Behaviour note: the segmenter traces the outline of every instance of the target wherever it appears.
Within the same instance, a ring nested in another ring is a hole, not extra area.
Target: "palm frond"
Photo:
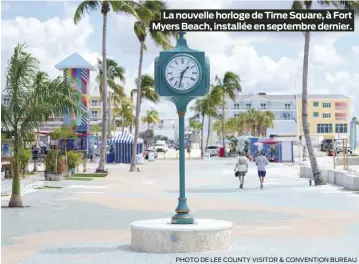
[[[80,4],[77,8],[74,15],[74,23],[77,24],[85,15],[85,13],[89,13],[91,11],[95,11],[99,9],[100,7],[100,1],[84,1],[80,3]]]

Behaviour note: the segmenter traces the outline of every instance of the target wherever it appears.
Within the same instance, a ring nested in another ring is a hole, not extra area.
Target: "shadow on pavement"
[[[122,245],[118,246],[97,246],[99,247],[93,246],[70,246],[54,248],[48,248],[40,250],[41,255],[42,254],[93,254],[97,254],[113,252],[117,251],[132,252],[137,252],[136,250],[132,249],[130,245]]]

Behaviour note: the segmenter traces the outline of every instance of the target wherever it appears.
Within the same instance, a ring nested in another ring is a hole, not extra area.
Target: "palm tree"
[[[198,121],[194,119],[190,119],[189,126],[192,130],[193,129],[194,136],[196,137],[196,135],[198,132],[198,131],[202,130],[202,124]],[[196,142],[195,138],[194,141]],[[202,137],[201,140],[202,142]]]
[[[153,78],[149,75],[143,75],[141,79],[140,98],[140,106],[142,103],[143,99],[145,99],[154,103],[157,103],[160,99],[159,95],[156,93],[155,88],[155,82]],[[130,93],[131,99],[132,102],[135,94],[137,94],[138,89],[132,89]],[[136,85],[138,83],[138,79],[136,79],[135,81]]]
[[[137,87],[136,111],[135,118],[135,129],[133,147],[130,171],[136,171],[136,148],[138,139],[139,129],[139,122],[141,105],[142,71],[143,58],[143,54],[146,49],[145,43],[149,34],[152,39],[156,45],[164,49],[168,49],[172,48],[169,37],[173,33],[169,32],[150,31],[150,20],[157,20],[161,18],[160,11],[167,8],[164,2],[155,0],[148,0],[142,2],[138,5],[136,10],[141,16],[138,21],[135,22],[134,27],[134,31],[140,43],[140,55],[138,68]]]
[[[205,157],[204,156],[204,150],[203,146],[204,146],[203,142],[204,138],[203,136],[204,122],[205,116],[208,116],[208,129],[207,133],[206,146],[205,148],[207,149],[208,145],[211,128],[211,117],[218,117],[217,111],[217,107],[219,104],[221,100],[221,90],[217,88],[213,86],[212,85],[210,93],[207,94],[204,98],[196,100],[195,105],[195,106],[191,108],[193,110],[201,116],[201,142],[200,146],[201,150],[201,158]]]
[[[273,128],[274,125],[273,122],[275,119],[275,118],[274,114],[270,111],[256,111],[256,118],[258,126],[257,127],[256,135],[261,136],[266,136],[268,127],[269,128]]]
[[[39,73],[39,63],[36,58],[26,51],[26,44],[19,44],[14,48],[14,52],[8,64],[6,71],[6,81],[4,90],[4,94],[8,95],[10,99],[9,105],[1,105],[1,123],[5,131],[12,131],[14,156],[13,157],[13,168],[14,173],[13,177],[12,194],[9,203],[9,207],[23,207],[20,190],[19,165],[19,152],[24,144],[24,140],[38,128],[40,124],[47,121],[53,116],[61,116],[66,110],[70,113],[79,113],[78,104],[82,95],[76,90],[71,88],[66,81],[59,77],[53,80],[45,78],[40,82],[38,82]]]
[[[130,100],[131,99],[126,98],[121,104],[120,107],[115,109],[114,118],[119,117],[120,119],[120,125],[122,128],[122,132],[124,132],[124,128],[130,126],[134,119],[133,110],[134,108]]]
[[[242,89],[240,83],[240,79],[238,75],[232,72],[229,71],[224,74],[224,76],[222,80],[217,76],[215,77],[216,87],[222,91],[222,117],[221,115],[222,123],[222,141],[225,155],[226,155],[224,131],[225,129],[225,97],[227,96],[233,101],[235,100],[236,94],[236,93],[241,92],[242,92]]]
[[[102,121],[102,140],[101,149],[100,160],[98,168],[95,172],[105,172],[105,160],[107,141],[107,83],[108,85],[107,76],[107,50],[106,46],[107,40],[107,16],[111,9],[117,13],[123,13],[128,15],[132,15],[138,17],[136,10],[137,4],[133,1],[117,1],[97,0],[95,1],[84,1],[80,3],[75,12],[74,17],[74,23],[77,24],[84,16],[86,12],[92,11],[96,11],[100,10],[103,17],[102,44],[102,65],[103,69],[102,74],[103,75],[102,80],[103,83],[102,88],[102,102],[103,106]]]
[[[147,146],[149,145],[150,133],[150,126],[151,124],[155,124],[161,121],[160,120],[159,114],[156,110],[152,109],[151,110],[147,110],[146,115],[141,118],[141,120],[142,122],[147,124],[148,126],[148,130],[147,128],[148,134]]]
[[[108,133],[107,137],[111,139],[111,109],[112,101],[115,105],[119,105],[125,96],[124,87],[121,85],[116,83],[115,79],[119,79],[124,85],[125,81],[125,68],[118,65],[116,61],[111,59],[107,58],[107,83],[109,87],[114,91],[108,98],[109,102],[108,111],[109,118],[108,127]],[[98,71],[98,75],[96,78],[96,80],[99,84],[101,99],[103,100],[102,92],[103,80],[103,67],[101,59],[98,59],[98,66],[97,64]]]
[[[309,157],[313,174],[315,185],[320,185],[325,184],[319,168],[314,151],[310,135],[308,116],[308,74],[309,62],[310,40],[311,35],[309,31],[304,31],[304,48],[303,65],[302,88],[302,123],[304,135]],[[338,9],[350,9],[354,10],[355,14],[359,16],[359,1],[355,0],[351,0],[349,1],[316,1],[321,5],[330,5]],[[309,10],[312,8],[313,0],[295,0],[292,5],[292,9],[299,10]]]

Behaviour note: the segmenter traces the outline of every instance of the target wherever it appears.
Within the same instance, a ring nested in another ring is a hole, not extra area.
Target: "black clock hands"
[[[189,66],[187,66],[183,71],[182,70],[180,74],[180,78],[179,87],[178,85],[179,89],[181,86],[182,80],[185,73],[189,68]]]

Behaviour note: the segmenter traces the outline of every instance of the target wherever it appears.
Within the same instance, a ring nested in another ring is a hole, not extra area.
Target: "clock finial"
[[[189,49],[187,43],[186,38],[185,40],[184,35],[187,33],[183,31],[179,31],[178,33],[179,37],[177,40],[176,48],[179,49]]]

